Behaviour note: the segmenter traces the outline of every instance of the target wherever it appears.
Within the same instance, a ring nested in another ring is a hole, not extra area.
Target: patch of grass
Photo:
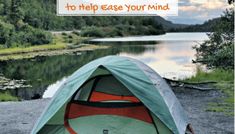
[[[33,58],[39,56],[50,56],[61,55],[71,53],[71,54],[75,52],[90,51],[92,51],[98,49],[106,49],[109,47],[107,46],[96,45],[86,44],[80,44],[79,46],[69,45],[65,47],[67,47],[66,49],[52,50],[43,51],[33,52],[21,53],[17,54],[3,55],[0,56],[0,61],[13,60],[24,59],[28,59]]]
[[[19,99],[17,97],[13,96],[8,92],[4,92],[6,93],[0,93],[0,101],[18,101]]]
[[[65,37],[62,34],[56,35],[53,36],[53,42],[49,44],[39,45],[35,46],[23,47],[5,48],[0,48],[0,55],[6,55],[19,54],[24,53],[37,52],[41,51],[56,50],[64,49],[68,48],[68,43],[69,45],[80,44],[82,41],[83,40],[88,38],[77,36],[77,35],[72,33]]]
[[[217,82],[215,85],[215,87],[221,91],[225,95],[221,98],[219,98],[218,102],[213,102],[209,103],[207,108],[206,111],[217,112],[222,112],[226,114],[226,115],[230,115],[233,116],[234,114],[234,70],[215,69],[209,72],[205,72],[200,69],[198,69],[196,75],[188,79],[187,79],[183,81],[190,82],[200,82],[213,81]]]
[[[207,107],[206,111],[213,112],[223,112],[224,111],[224,107],[217,107],[219,106],[215,103],[211,103],[211,105],[208,104],[208,109]]]
[[[53,35],[53,42],[49,44],[33,46],[25,47],[5,48],[0,48],[0,61],[10,60],[25,59],[29,58],[33,58],[37,56],[47,56],[60,55],[64,52],[68,50],[76,48],[81,47],[81,51],[89,49],[96,49],[103,48],[101,47],[95,46],[95,48],[93,48],[93,45],[89,46],[88,45],[84,46],[81,44],[85,39],[86,41],[87,37],[82,37],[77,35],[73,33],[70,33],[65,36],[61,34],[57,34]]]
[[[190,82],[203,82],[207,81],[224,82],[232,82],[233,84],[234,75],[234,71],[232,70],[216,69],[209,72],[206,72],[199,68],[198,67],[196,75],[188,79],[186,79],[183,81]]]
[[[26,54],[14,54],[8,55],[0,56],[0,61],[14,60],[23,59],[28,59],[36,57],[38,55],[35,53],[28,53]]]
[[[7,55],[11,54],[24,53],[30,52],[41,51],[49,50],[62,49],[66,48],[67,46],[66,44],[60,41],[62,39],[54,39],[54,41],[50,44],[41,45],[26,47],[22,47],[10,48],[0,49],[0,55]]]
[[[216,102],[218,103],[214,102],[208,103],[206,110],[206,111],[211,112],[221,112],[227,115],[232,116],[234,115],[233,106],[233,102],[229,102],[229,103],[225,101],[224,102],[224,98],[221,98],[220,102]]]

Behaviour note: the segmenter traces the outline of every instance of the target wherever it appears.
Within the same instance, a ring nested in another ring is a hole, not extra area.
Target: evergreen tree
[[[9,14],[10,10],[10,0],[2,0],[3,6],[3,15],[5,15],[5,16]]]
[[[10,14],[9,17],[10,22],[16,27],[16,31],[17,29],[18,31],[21,26],[23,22],[22,21],[23,17],[24,18],[23,14],[23,10],[21,9],[22,1],[23,0],[11,0]]]

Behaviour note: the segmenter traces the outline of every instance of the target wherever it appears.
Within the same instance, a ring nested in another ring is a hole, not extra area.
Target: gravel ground
[[[224,95],[217,90],[211,91],[201,91],[189,89],[175,89],[174,91],[177,97],[183,106],[189,118],[194,130],[196,134],[234,134],[234,117],[230,116],[227,116],[222,113],[210,112],[206,112],[208,105],[206,105],[210,102],[218,102],[218,98]]]
[[[213,102],[217,101],[218,97],[222,95],[219,91],[199,91],[188,89],[175,89],[174,91],[177,97],[185,109],[194,129],[197,134],[233,134],[234,126],[234,117],[228,116],[223,115],[222,113],[206,112],[205,111],[208,102]],[[4,102],[0,103],[0,134],[28,134],[31,130],[38,117],[41,113],[50,100],[51,99],[41,99],[37,100],[18,102]]]

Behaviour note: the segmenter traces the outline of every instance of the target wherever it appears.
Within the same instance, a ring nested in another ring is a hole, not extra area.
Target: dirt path
[[[226,116],[221,113],[205,112],[206,107],[208,102],[212,102],[216,101],[218,96],[221,96],[221,93],[217,91],[208,91],[204,92],[195,90],[185,89],[174,89],[176,95],[185,109],[191,121],[196,134],[233,134],[233,117]],[[32,128],[38,117],[50,100],[48,99],[37,100],[20,102],[4,102],[0,103],[0,134],[28,134]]]

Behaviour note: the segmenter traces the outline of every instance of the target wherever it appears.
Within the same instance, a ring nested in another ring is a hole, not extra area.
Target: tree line
[[[102,17],[94,17],[90,16],[78,17],[61,17],[56,16],[56,0],[0,0],[0,43],[2,47],[14,47],[32,45],[38,45],[50,43],[52,40],[52,35],[45,31],[56,30],[67,30],[82,29],[81,36],[94,36],[98,37],[136,35],[156,35],[165,33],[165,31],[161,24],[160,24],[152,17],[114,17],[110,16]]]

